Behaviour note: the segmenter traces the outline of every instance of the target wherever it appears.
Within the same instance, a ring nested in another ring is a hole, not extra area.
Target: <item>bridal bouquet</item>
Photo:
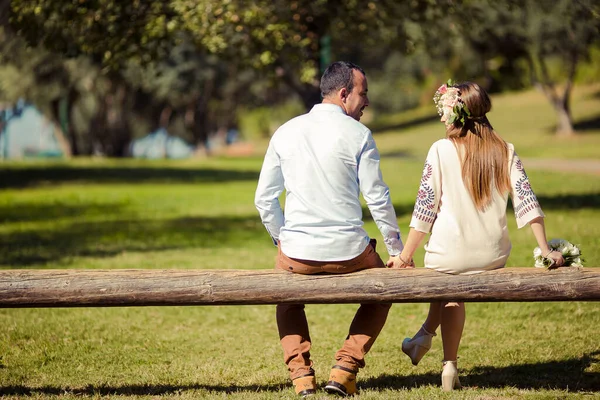
[[[583,267],[583,260],[581,257],[581,251],[577,246],[563,239],[554,239],[547,243],[551,250],[561,252],[565,262],[563,266]],[[533,252],[536,268],[553,267],[551,258],[545,258],[540,248],[536,247]]]

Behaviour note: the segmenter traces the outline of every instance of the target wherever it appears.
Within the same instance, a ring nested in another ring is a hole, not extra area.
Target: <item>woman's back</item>
[[[477,208],[462,178],[460,156],[454,143],[448,139],[441,139],[433,144],[428,154],[410,227],[422,232],[431,232],[430,238],[426,246],[425,267],[452,274],[470,274],[503,267],[510,253],[511,247],[507,226],[506,212],[508,193],[502,194],[494,189],[488,206],[482,211]],[[533,191],[521,162],[512,145],[508,143],[508,155],[507,162],[511,185],[512,200],[518,227],[522,227],[535,218],[544,216]]]
[[[431,228],[431,237],[426,246],[425,266],[445,273],[475,273],[504,266],[510,252],[511,246],[507,229],[506,218],[507,194],[501,194],[494,190],[489,206],[483,212],[477,209],[463,181],[461,170],[461,163],[457,149],[451,140],[443,139],[433,144],[427,158],[422,181],[420,193],[428,193],[426,201],[417,200],[414,216],[410,226],[422,231],[426,231],[428,224],[419,217],[419,210],[427,210],[435,202],[433,209],[437,210],[435,222]]]

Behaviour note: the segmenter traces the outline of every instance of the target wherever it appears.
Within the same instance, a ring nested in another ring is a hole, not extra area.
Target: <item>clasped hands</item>
[[[398,255],[390,257],[386,264],[388,268],[396,269],[415,268],[415,265],[413,260],[411,257],[409,260],[403,259],[403,258],[399,253]]]

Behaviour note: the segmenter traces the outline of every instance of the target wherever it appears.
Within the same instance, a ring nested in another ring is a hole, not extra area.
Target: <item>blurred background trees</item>
[[[556,109],[558,134],[574,134],[568,99],[575,81],[600,81],[600,6],[594,0],[450,0],[378,1],[294,0],[220,1],[196,0],[141,1],[83,0],[68,2],[7,0],[0,2],[0,102],[11,105],[20,99],[33,103],[60,127],[73,155],[102,155],[118,157],[127,155],[132,140],[160,128],[209,152],[213,141],[227,137],[226,133],[237,130],[247,139],[270,135],[279,123],[321,101],[317,83],[325,65],[340,58],[358,63],[367,70],[374,114],[394,113],[428,103],[437,86],[448,78],[475,80],[493,92],[538,87]]]

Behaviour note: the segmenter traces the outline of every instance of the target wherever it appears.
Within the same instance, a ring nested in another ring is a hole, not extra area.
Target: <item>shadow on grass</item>
[[[543,210],[578,210],[586,208],[600,208],[600,193],[586,193],[582,194],[572,194],[549,196],[541,195],[537,196],[539,204],[540,204]],[[511,201],[509,201],[507,213],[510,215],[514,212]]]
[[[426,116],[412,119],[404,122],[396,123],[390,123],[386,124],[385,122],[380,124],[375,122],[370,125],[372,130],[374,134],[383,133],[388,131],[392,131],[406,129],[425,124],[436,121],[439,121],[440,117],[436,114]]]
[[[591,365],[600,363],[600,351],[596,351],[579,358],[531,364],[525,364],[503,367],[482,366],[466,371],[461,369],[460,374],[461,383],[464,387],[479,388],[506,388],[560,390],[572,392],[581,391],[600,392],[600,372],[585,372]],[[383,375],[360,382],[359,386],[373,390],[394,389],[408,389],[431,385],[440,386],[440,375],[431,373],[406,376]]]
[[[51,221],[57,219],[74,217],[85,218],[92,216],[104,216],[114,214],[123,209],[124,204],[94,204],[88,203],[79,205],[56,203],[54,204],[39,204],[19,205],[18,207],[10,206],[0,206],[0,223],[4,223],[44,221]]]
[[[240,392],[277,392],[287,389],[289,385],[249,385],[243,386],[233,385],[229,386],[211,385],[164,385],[159,384],[155,385],[135,385],[113,386],[88,386],[81,388],[55,387],[51,386],[33,387],[18,385],[4,387],[0,387],[0,395],[23,396],[51,395],[62,396],[66,395],[85,396],[142,396],[177,395],[183,392],[199,390],[213,392],[228,394],[234,394]]]
[[[190,248],[216,248],[260,240],[269,240],[259,217],[249,216],[247,217],[206,217],[180,218],[168,220],[123,220],[88,222],[83,222],[37,229],[29,231],[0,233],[0,264],[19,268],[67,260],[73,257],[111,257],[124,252],[138,252]]]
[[[416,158],[411,152],[398,150],[399,151],[392,151],[388,152],[382,151],[381,153],[381,157],[386,158],[397,158],[410,159],[414,159]]]
[[[570,194],[551,196],[537,196],[538,200],[542,207],[542,209],[571,209],[594,208],[600,208],[600,193],[584,193],[582,194]]]
[[[476,367],[469,371],[461,371],[461,382],[463,387],[483,389],[496,388],[512,388],[536,390],[558,390],[570,392],[600,392],[600,373],[584,371],[593,364],[599,362],[600,350],[586,355],[579,359],[574,358],[565,360],[531,364],[524,364],[506,367]],[[180,394],[187,391],[202,390],[213,392],[231,394],[239,392],[277,392],[291,389],[290,384],[248,385],[206,385],[202,384],[192,385],[164,385],[156,385],[88,386],[81,388],[72,388],[61,386],[28,387],[24,385],[0,387],[0,395],[23,396],[48,395],[78,395],[83,396],[136,395],[140,396]],[[440,386],[440,375],[431,373],[406,376],[384,375],[358,382],[359,389],[382,390],[401,390],[417,388],[425,386]]]
[[[246,171],[213,169],[158,167],[111,167],[107,166],[91,167],[43,166],[30,166],[28,167],[13,167],[0,169],[0,189],[32,187],[43,184],[55,184],[76,183],[87,184],[110,183],[135,183],[182,182],[186,183],[195,182],[220,182],[250,180],[257,181],[259,171]]]
[[[408,215],[412,215],[414,208],[414,203],[406,203],[404,204],[393,204],[394,209],[397,217],[399,218]],[[364,206],[362,210],[363,214],[363,222],[370,222],[374,220],[368,208]]]
[[[576,132],[580,132],[581,133],[587,131],[591,131],[593,130],[600,131],[600,116],[597,116],[574,123],[573,127]]]

